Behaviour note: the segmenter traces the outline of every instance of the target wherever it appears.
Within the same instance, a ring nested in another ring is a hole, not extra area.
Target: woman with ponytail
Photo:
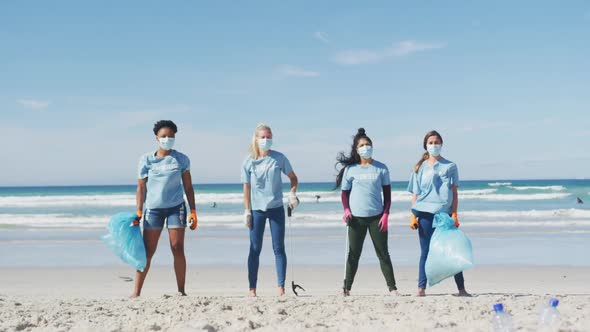
[[[429,251],[430,241],[434,230],[433,225],[434,215],[438,213],[448,213],[455,220],[455,227],[459,227],[459,221],[457,213],[458,205],[458,190],[459,178],[457,165],[441,156],[443,140],[440,134],[433,130],[426,134],[423,141],[423,147],[426,152],[422,156],[414,168],[409,183],[408,190],[412,195],[412,203],[410,227],[414,230],[418,229],[421,251],[419,265],[418,296],[425,296],[427,281],[425,270],[425,265]],[[460,296],[470,296],[465,289],[463,273],[461,272],[454,277]]]
[[[288,176],[291,185],[288,200],[290,209],[296,208],[299,203],[296,193],[298,182],[297,176],[293,171],[290,163],[286,156],[279,152],[271,149],[272,143],[272,131],[270,127],[264,124],[259,124],[254,132],[249,150],[250,154],[243,163],[242,167],[241,178],[243,184],[245,213],[244,221],[250,232],[250,247],[248,259],[248,272],[250,296],[256,296],[256,291],[259,262],[259,258],[261,251],[266,222],[268,218],[270,226],[273,248],[275,255],[279,297],[285,294],[284,286],[286,274],[287,260],[284,243],[285,233],[285,214],[283,203],[282,183],[281,174]]]
[[[342,167],[337,175],[336,188],[341,187],[341,198],[344,211],[344,221],[347,225],[349,245],[346,268],[346,276],[344,282],[344,296],[349,295],[358,267],[364,241],[368,230],[370,235],[390,292],[395,295],[400,295],[397,291],[393,268],[388,250],[388,220],[391,201],[391,193],[390,176],[387,166],[372,158],[373,144],[371,140],[366,134],[364,129],[360,128],[354,138],[349,157],[341,152],[337,159],[337,164]]]

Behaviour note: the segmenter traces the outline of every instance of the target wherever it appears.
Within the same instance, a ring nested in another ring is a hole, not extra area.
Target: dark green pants
[[[397,289],[392,265],[388,250],[388,232],[381,232],[379,225],[381,215],[369,217],[353,217],[348,226],[348,236],[349,242],[348,255],[346,267],[345,289],[349,290],[351,289],[358,267],[359,262],[363,247],[363,244],[368,230],[372,240],[380,265],[383,274],[385,278],[390,291]]]

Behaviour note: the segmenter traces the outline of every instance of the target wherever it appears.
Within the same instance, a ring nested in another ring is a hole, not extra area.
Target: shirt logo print
[[[254,173],[261,174],[261,173],[265,173],[274,165],[267,164],[269,165],[263,165],[253,166]]]
[[[176,164],[164,164],[162,165],[158,165],[152,166],[152,170],[157,171],[173,170],[178,168],[178,165]]]
[[[370,181],[377,180],[378,178],[378,174],[376,173],[365,173],[357,175],[357,179],[360,181]]]

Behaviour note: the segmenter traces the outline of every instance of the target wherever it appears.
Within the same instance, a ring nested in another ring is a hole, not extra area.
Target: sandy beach
[[[189,266],[187,278],[187,297],[176,296],[174,275],[171,267],[157,266],[150,272],[142,297],[132,301],[126,297],[131,292],[133,272],[123,267],[87,268],[5,268],[0,275],[0,331],[244,331],[252,330],[271,331],[280,330],[357,331],[381,330],[410,331],[490,331],[492,304],[502,302],[513,317],[515,328],[525,331],[536,331],[539,310],[550,294],[556,296],[561,300],[559,307],[562,317],[561,331],[590,331],[590,292],[586,283],[590,268],[580,267],[542,267],[482,266],[466,272],[467,288],[474,296],[470,298],[462,298],[451,295],[455,292],[453,280],[447,280],[428,291],[428,296],[423,298],[413,296],[416,289],[416,269],[408,267],[396,268],[398,287],[403,296],[395,297],[387,294],[384,281],[376,265],[361,266],[350,297],[345,298],[340,295],[342,268],[310,266],[295,268],[295,281],[308,290],[297,298],[289,291],[287,297],[276,297],[274,268],[268,266],[261,269],[258,299],[247,297],[246,269],[237,267]]]

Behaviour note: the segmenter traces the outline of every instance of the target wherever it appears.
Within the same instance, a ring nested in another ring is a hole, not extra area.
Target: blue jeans
[[[421,251],[419,266],[418,288],[425,289],[427,284],[427,278],[425,272],[425,264],[427,259],[430,243],[434,230],[432,226],[434,217],[434,214],[426,212],[419,211],[412,209],[412,213],[418,218],[419,222],[419,229],[418,229]],[[458,290],[465,290],[464,281],[464,277],[462,271],[454,276],[454,277]]]
[[[249,288],[256,288],[259,265],[259,257],[261,252],[265,227],[266,223],[266,219],[269,219],[273,248],[275,256],[277,277],[279,287],[284,287],[286,274],[287,260],[284,243],[285,235],[285,214],[284,207],[270,209],[266,211],[256,210],[252,210],[253,223],[250,232],[250,249],[248,259],[248,266]]]

